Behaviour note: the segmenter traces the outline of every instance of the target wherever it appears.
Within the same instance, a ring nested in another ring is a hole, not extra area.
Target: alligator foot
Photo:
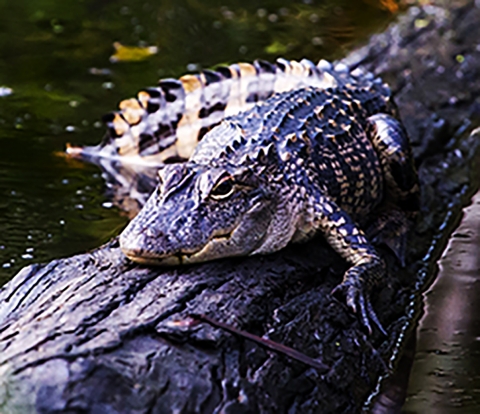
[[[365,327],[370,335],[373,333],[370,321],[374,324],[383,335],[387,336],[387,333],[380,322],[371,304],[369,297],[369,293],[361,279],[354,277],[346,277],[344,281],[332,290],[331,294],[335,296],[341,296],[345,297],[347,306],[356,314],[358,310],[360,314],[359,316],[361,324]]]

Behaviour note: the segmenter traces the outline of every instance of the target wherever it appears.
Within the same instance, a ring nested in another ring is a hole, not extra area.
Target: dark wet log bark
[[[350,66],[364,66],[383,77],[394,89],[400,113],[413,142],[422,186],[422,216],[409,245],[409,266],[400,270],[386,250],[390,273],[389,282],[375,291],[373,304],[389,334],[387,339],[376,333],[368,338],[344,305],[330,296],[331,289],[339,283],[346,265],[320,241],[291,247],[275,255],[219,261],[196,266],[167,270],[136,266],[123,257],[115,241],[93,252],[25,268],[0,291],[0,412],[78,413],[259,412],[271,413],[358,412],[378,387],[386,366],[393,368],[418,308],[418,294],[425,284],[466,194],[473,189],[472,176],[479,137],[468,132],[480,121],[480,54],[475,48],[480,42],[480,11],[472,1],[446,1],[449,9],[438,6],[414,7],[383,35],[375,36],[368,46],[351,54],[346,60]],[[295,348],[331,367],[328,371],[317,370],[203,323],[191,329],[181,325],[191,313],[205,314],[245,330]],[[375,409],[380,412],[398,392],[384,393]]]

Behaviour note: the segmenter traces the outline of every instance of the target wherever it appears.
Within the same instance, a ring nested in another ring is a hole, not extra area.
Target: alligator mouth
[[[125,249],[122,248],[122,252],[127,258],[136,263],[144,265],[163,266],[173,266],[180,265],[184,263],[183,259],[183,255],[161,256],[147,255],[143,252],[141,252]]]
[[[139,249],[130,249],[121,247],[123,254],[133,261],[143,265],[166,266],[166,267],[175,266],[193,263],[199,263],[214,260],[225,256],[223,255],[218,255],[218,245],[224,245],[222,241],[230,239],[233,231],[230,232],[213,236],[205,245],[197,250],[190,252],[180,252],[167,255],[157,255],[151,252]]]
[[[234,225],[230,230],[222,229],[212,234],[207,242],[196,250],[171,252],[166,254],[159,254],[146,249],[136,248],[130,249],[126,246],[122,246],[122,237],[120,237],[120,246],[122,251],[130,260],[143,265],[163,266],[167,267],[206,262],[228,257],[243,256],[248,256],[255,252],[262,244],[267,234],[267,229],[262,229],[262,233],[258,235],[260,237],[243,239],[242,236],[235,235],[236,231],[245,232],[240,222]],[[253,207],[248,210],[247,214],[256,210],[262,203],[256,203]]]

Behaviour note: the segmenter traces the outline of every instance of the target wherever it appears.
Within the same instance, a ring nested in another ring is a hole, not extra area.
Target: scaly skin
[[[342,283],[333,291],[345,294],[348,306],[359,312],[363,323],[370,332],[372,320],[383,332],[369,302],[370,291],[385,275],[385,264],[365,235],[361,227],[385,200],[411,210],[416,208],[418,188],[407,139],[401,125],[395,118],[388,88],[376,81],[355,81],[348,76],[336,82],[336,86],[324,88],[306,87],[275,94],[247,111],[226,119],[204,136],[186,163],[163,165],[159,171],[160,183],[139,214],[129,224],[120,236],[121,249],[130,259],[140,263],[166,266],[207,261],[223,257],[265,254],[280,250],[291,242],[305,241],[319,234],[350,264]]]
[[[208,131],[227,117],[236,115],[267,99],[275,93],[289,91],[309,86],[323,89],[336,87],[347,82],[365,86],[373,84],[377,80],[370,74],[363,74],[359,71],[350,74],[344,65],[333,66],[323,59],[316,64],[303,58],[300,62],[280,58],[274,63],[257,60],[252,63],[237,63],[196,74],[187,74],[178,79],[163,79],[155,86],[140,91],[135,98],[126,99],[119,104],[119,110],[108,114],[104,117],[108,130],[101,143],[95,146],[79,147],[68,145],[66,151],[69,156],[95,163],[102,169],[114,202],[123,210],[134,216],[145,203],[151,192],[151,180],[155,178],[154,170],[163,164],[188,160],[197,144]]]

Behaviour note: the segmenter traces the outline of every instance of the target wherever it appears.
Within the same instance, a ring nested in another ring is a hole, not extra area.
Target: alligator
[[[111,132],[101,145],[92,149],[69,149],[76,156],[118,158],[123,161],[157,166],[159,183],[138,215],[129,223],[120,236],[120,247],[128,258],[141,264],[169,266],[203,262],[225,257],[273,253],[290,243],[303,242],[320,235],[349,265],[342,282],[331,293],[345,296],[347,305],[360,316],[361,323],[371,333],[371,322],[384,332],[370,302],[372,288],[386,278],[386,266],[372,242],[384,241],[403,260],[405,221],[399,217],[413,215],[418,209],[418,182],[407,135],[397,116],[389,87],[371,74],[357,70],[350,73],[344,65],[333,66],[325,60],[316,65],[306,60],[300,62],[280,60],[276,65],[260,62],[232,66],[219,70],[161,82],[158,88],[140,92],[136,100],[123,101],[119,111],[106,117]],[[367,235],[365,226],[373,221],[372,230]]]

